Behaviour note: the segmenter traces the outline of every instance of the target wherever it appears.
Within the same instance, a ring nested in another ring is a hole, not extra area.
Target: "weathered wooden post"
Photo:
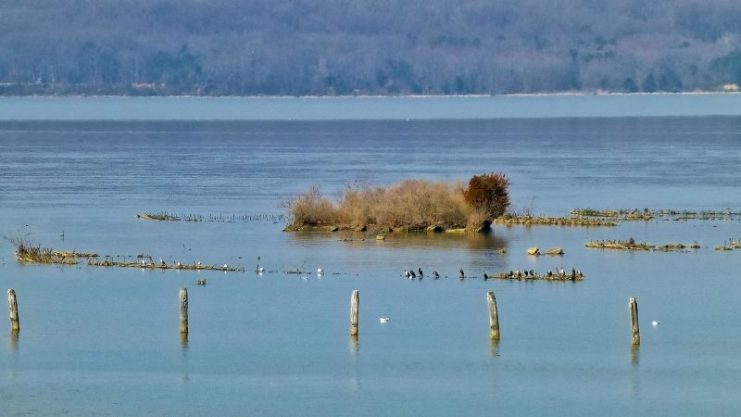
[[[351,297],[350,314],[350,337],[358,337],[359,315],[359,290],[353,290]]]
[[[638,318],[638,312],[637,301],[635,297],[630,297],[628,305],[630,317],[631,325],[632,345],[636,346],[640,345],[640,338]]]
[[[495,295],[492,291],[487,291],[487,301],[489,313],[490,331],[490,336],[493,341],[498,341],[500,338],[500,332],[499,325],[498,312]]]
[[[8,289],[7,292],[8,304],[9,312],[9,316],[11,324],[11,331],[14,333],[18,333],[20,330],[19,316],[17,302],[16,294],[14,289]]]
[[[181,288],[179,291],[179,297],[180,313],[179,311],[180,324],[179,328],[181,335],[188,335],[188,297],[187,288]]]

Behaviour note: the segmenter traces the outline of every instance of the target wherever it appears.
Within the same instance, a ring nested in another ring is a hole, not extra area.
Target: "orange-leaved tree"
[[[510,203],[508,192],[509,182],[504,173],[490,173],[488,174],[476,175],[471,178],[467,187],[464,191],[464,197],[467,203],[474,209],[484,213],[488,219],[493,219],[504,214]]]

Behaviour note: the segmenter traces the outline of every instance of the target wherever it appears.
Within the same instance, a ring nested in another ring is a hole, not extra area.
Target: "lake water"
[[[592,117],[588,111],[571,118],[526,118],[528,112],[473,120],[392,119],[385,111],[354,116],[378,120],[108,121],[13,121],[8,119],[63,119],[49,103],[7,115],[0,124],[0,234],[29,237],[45,246],[114,255],[150,254],[163,260],[246,266],[247,273],[198,272],[18,265],[10,243],[0,242],[0,287],[17,291],[22,330],[18,338],[11,337],[7,318],[0,325],[0,414],[4,416],[174,416],[193,415],[358,416],[603,415],[740,415],[741,315],[739,308],[741,251],[717,252],[712,249],[729,238],[741,239],[741,221],[627,222],[614,228],[496,227],[491,235],[390,235],[387,241],[339,241],[347,235],[284,233],[280,222],[262,221],[227,223],[147,222],[135,217],[144,211],[205,214],[281,214],[280,203],[315,183],[330,196],[355,180],[384,185],[410,177],[464,181],[477,172],[504,171],[510,178],[513,210],[561,216],[576,207],[741,210],[741,116],[687,116],[669,100],[660,111],[682,117]],[[514,269],[548,270],[561,266],[583,270],[587,278],[580,283],[510,282],[455,278],[460,267],[472,276]],[[629,239],[659,244],[697,241],[703,248],[691,253],[634,253],[591,250],[583,246],[591,239]],[[485,292],[496,292],[503,339],[494,346],[489,340]],[[184,345],[178,335],[178,288],[190,288],[190,336]],[[349,296],[354,288],[361,292],[360,340],[355,345],[348,336]],[[629,296],[638,297],[642,344],[632,350],[626,304]],[[401,270],[419,267],[451,277],[410,281],[400,277]],[[563,246],[563,258],[526,256],[529,246]],[[314,270],[321,266],[328,272],[324,277],[285,274],[292,269]],[[149,114],[154,119],[191,111],[171,103],[166,112]],[[106,113],[107,99],[86,99],[85,106]],[[637,110],[623,103],[606,113],[624,115]],[[408,115],[420,111],[412,100],[401,106]],[[117,119],[143,119],[135,113],[117,113]],[[254,274],[257,257],[269,273]],[[696,96],[693,108],[702,108],[706,96]],[[209,280],[206,288],[193,285],[200,278]],[[271,120],[293,111],[282,107]],[[728,96],[739,110],[740,96]],[[0,108],[7,110],[11,99],[2,99]]]

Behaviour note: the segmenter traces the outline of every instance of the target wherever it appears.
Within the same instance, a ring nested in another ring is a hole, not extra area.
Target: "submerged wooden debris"
[[[276,223],[286,221],[286,216],[282,214],[254,214],[250,215],[226,214],[211,214],[207,215],[193,214],[179,214],[164,212],[147,212],[137,214],[137,219],[159,221],[170,221],[175,222],[179,221],[188,222],[207,222],[224,223],[271,222]]]
[[[557,271],[548,271],[544,273],[540,273],[530,270],[518,271],[520,270],[497,273],[491,276],[493,279],[508,280],[533,280],[556,281],[580,281],[584,279],[584,274],[573,267],[569,272],[560,267]]]
[[[576,227],[612,227],[618,225],[615,221],[603,218],[598,218],[582,216],[549,217],[545,216],[515,215],[508,214],[494,219],[493,224],[508,226],[520,225],[528,227],[533,226],[553,226]]]
[[[647,221],[657,219],[677,221],[688,220],[707,220],[711,221],[726,220],[736,220],[741,219],[741,212],[733,211],[729,209],[725,210],[704,210],[700,211],[680,210],[664,209],[654,210],[646,208],[642,209],[605,209],[601,210],[588,208],[578,208],[571,211],[571,215],[577,216],[598,218],[613,219],[619,221]]]
[[[729,240],[725,242],[721,245],[716,246],[715,249],[717,251],[731,251],[739,249],[741,249],[741,239],[736,239],[730,238]]]
[[[630,251],[652,251],[675,252],[688,252],[692,250],[700,249],[701,246],[696,242],[687,245],[680,243],[671,243],[660,245],[655,245],[642,242],[637,242],[632,238],[625,240],[606,240],[590,241],[585,245],[587,248]]]
[[[245,272],[244,267],[225,264],[210,265],[206,265],[199,262],[195,263],[184,263],[178,262],[168,263],[163,260],[155,263],[150,256],[144,256],[135,262],[121,261],[117,261],[112,258],[108,257],[104,259],[89,260],[87,264],[90,266],[107,267],[135,268],[148,269],[173,270],[217,271],[232,272]]]
[[[26,263],[68,265],[78,265],[81,259],[87,260],[87,265],[102,267],[121,267],[132,268],[172,270],[207,270],[233,272],[244,271],[243,267],[225,264],[221,265],[205,265],[199,262],[190,264],[178,262],[168,263],[161,259],[157,263],[149,255],[102,257],[96,253],[88,252],[63,251],[26,244],[16,246],[16,258],[19,262]]]

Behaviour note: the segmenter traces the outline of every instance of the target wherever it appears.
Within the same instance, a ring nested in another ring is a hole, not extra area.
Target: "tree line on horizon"
[[[741,84],[741,2],[726,0],[240,0],[4,0],[0,5],[0,94],[269,95],[426,94],[492,94],[570,92],[650,92],[713,91],[732,84]]]

